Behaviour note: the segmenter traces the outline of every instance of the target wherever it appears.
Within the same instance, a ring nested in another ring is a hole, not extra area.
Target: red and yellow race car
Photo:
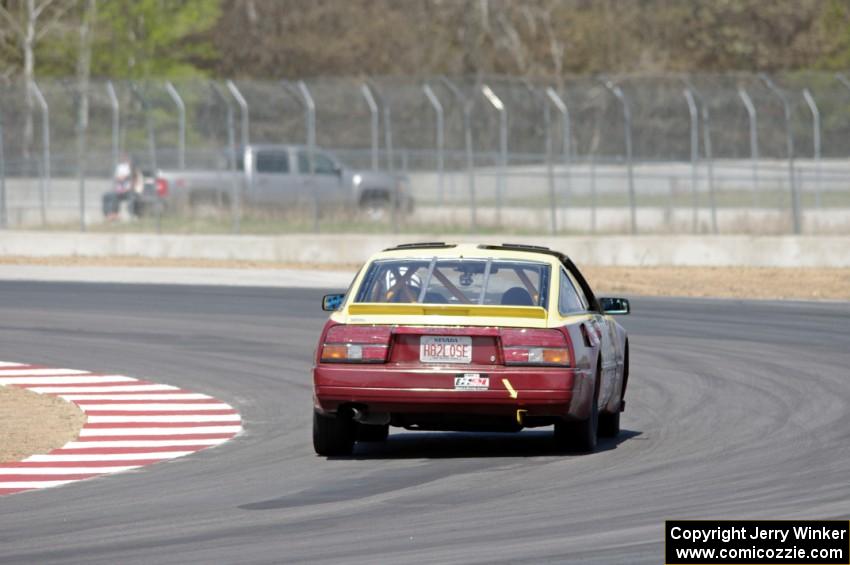
[[[332,312],[322,331],[313,368],[314,390],[313,444],[318,455],[349,455],[356,441],[385,441],[390,425],[412,430],[479,431],[518,431],[524,428],[554,425],[554,437],[559,447],[579,451],[594,451],[598,436],[617,436],[629,371],[629,346],[626,331],[611,316],[630,313],[629,301],[622,298],[597,298],[573,262],[564,254],[542,247],[509,244],[495,245],[423,243],[401,245],[375,254],[357,274],[347,294],[325,295],[322,308]]]

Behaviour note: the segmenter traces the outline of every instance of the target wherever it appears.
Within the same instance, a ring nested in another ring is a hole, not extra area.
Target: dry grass
[[[0,386],[0,462],[9,462],[18,461],[34,454],[46,453],[76,439],[85,419],[83,412],[75,405],[60,398],[38,394],[24,389]]]
[[[823,300],[850,300],[850,268],[757,268],[735,267],[644,267],[636,268],[614,267],[590,267],[583,270],[592,286],[604,292],[653,296],[709,297],[728,298]]]

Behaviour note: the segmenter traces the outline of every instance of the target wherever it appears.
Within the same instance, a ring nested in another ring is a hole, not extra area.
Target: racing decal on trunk
[[[474,391],[488,390],[490,381],[489,377],[485,374],[473,373],[465,373],[457,375],[454,379],[454,386],[455,390]]]
[[[57,369],[22,363],[0,362],[0,386],[23,388],[37,393],[57,396],[78,406],[87,417],[77,439],[45,454],[36,454],[16,462],[0,462],[0,496],[30,490],[58,486],[102,475],[124,471],[184,456],[228,441],[243,430],[241,417],[233,407],[210,396],[172,386],[115,374],[103,374],[71,369]]]

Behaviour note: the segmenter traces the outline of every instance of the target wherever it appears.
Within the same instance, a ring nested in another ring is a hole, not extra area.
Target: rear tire
[[[349,419],[325,415],[314,412],[313,419],[313,444],[315,452],[319,455],[326,456],[351,455],[355,438],[355,422]]]
[[[619,435],[620,431],[620,412],[614,413],[603,413],[599,415],[598,431],[599,437],[615,437]]]
[[[389,425],[375,425],[357,424],[357,441],[362,442],[383,442],[387,440],[389,433]]]
[[[589,453],[595,451],[597,444],[597,440],[599,421],[598,400],[600,375],[598,368],[590,415],[585,420],[577,421],[562,421],[555,424],[554,434],[556,445],[560,448],[565,448],[569,451],[584,453]]]

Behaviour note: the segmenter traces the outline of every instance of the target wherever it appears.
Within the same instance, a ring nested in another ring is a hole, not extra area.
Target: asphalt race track
[[[127,374],[206,392],[236,407],[244,418],[246,434],[220,447],[137,471],[0,499],[0,562],[173,563],[337,562],[356,563],[494,562],[661,563],[665,518],[849,518],[850,503],[850,305],[634,298],[632,315],[623,321],[631,333],[632,372],[620,439],[603,442],[598,453],[579,457],[551,453],[548,429],[512,435],[426,434],[393,430],[387,445],[358,448],[353,457],[329,460],[315,456],[310,443],[311,391],[308,366],[323,319],[319,290],[38,283],[0,283],[0,359]]]

